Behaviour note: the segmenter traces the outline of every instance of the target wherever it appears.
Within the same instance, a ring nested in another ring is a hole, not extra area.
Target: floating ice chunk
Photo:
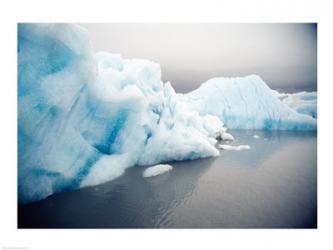
[[[258,139],[260,138],[260,136],[255,134],[254,136],[253,134],[253,138]]]
[[[219,143],[218,148],[220,148],[224,150],[233,150],[237,151],[246,150],[250,149],[250,146],[248,145],[242,145],[236,146],[221,144],[220,145]]]
[[[223,132],[221,136],[222,140],[227,141],[233,141],[234,139],[234,137],[230,134],[226,132]]]
[[[233,141],[234,139],[234,137],[230,134],[225,131],[228,130],[224,127],[221,127],[217,133],[215,134],[215,138],[219,140],[229,141]]]
[[[187,94],[186,95],[189,104],[202,115],[210,114],[219,117],[228,128],[241,129],[254,129],[277,130],[317,130],[317,121],[309,115],[299,113],[287,105],[278,98],[275,92],[273,92],[259,76],[252,75],[247,77],[227,78],[213,78],[204,83],[197,89]]]
[[[171,165],[165,164],[160,164],[155,166],[147,168],[143,173],[143,177],[152,177],[160,175],[172,170],[173,167]]]

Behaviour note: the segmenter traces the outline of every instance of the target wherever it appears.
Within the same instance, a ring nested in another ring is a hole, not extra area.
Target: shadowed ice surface
[[[291,132],[273,131],[269,132],[257,131],[231,131],[236,139],[234,145],[247,144],[251,146],[251,150],[239,151],[221,151],[221,157],[199,160],[170,163],[174,166],[172,171],[157,177],[143,178],[142,173],[146,167],[133,167],[128,169],[124,175],[113,181],[98,186],[85,188],[71,192],[56,194],[38,202],[18,207],[18,228],[184,228],[317,228],[317,137],[315,132]],[[260,138],[253,138],[256,134]]]

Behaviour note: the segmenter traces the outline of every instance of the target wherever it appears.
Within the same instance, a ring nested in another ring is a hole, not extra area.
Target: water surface
[[[115,180],[98,186],[85,188],[71,192],[55,194],[41,201],[27,205],[18,207],[18,228],[25,228],[317,228],[317,138],[316,133],[308,132],[294,132],[230,131],[236,138],[234,145],[247,144],[251,146],[251,150],[239,151],[221,151],[221,157],[191,161],[177,162],[170,163],[175,167],[171,172],[153,178],[143,178],[142,173],[146,167],[133,167],[128,169],[124,175]],[[259,139],[253,138],[254,134],[259,135]]]

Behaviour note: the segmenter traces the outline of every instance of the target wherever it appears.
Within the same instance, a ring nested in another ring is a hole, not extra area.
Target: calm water
[[[221,151],[221,157],[192,161],[188,161],[173,163],[174,169],[170,172],[163,175],[151,178],[143,178],[142,173],[145,167],[137,167],[129,168],[124,175],[117,179],[108,183],[71,192],[53,195],[39,202],[18,208],[18,228],[180,228],[317,228],[317,137],[315,133],[268,132],[252,131],[231,131],[237,140],[233,144],[249,144],[252,149],[244,151]],[[260,135],[259,139],[252,138],[254,134]]]

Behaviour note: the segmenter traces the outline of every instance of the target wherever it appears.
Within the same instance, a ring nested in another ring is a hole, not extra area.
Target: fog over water
[[[225,24],[221,23],[199,24],[137,24],[80,24],[89,30],[95,52],[102,50],[120,54],[125,58],[145,58],[161,64],[163,81],[170,81],[178,93],[191,91],[210,78],[222,76],[228,77],[233,76],[244,76],[250,74],[259,74],[270,87],[278,90],[291,92],[303,90],[312,91],[317,89],[317,24]]]

